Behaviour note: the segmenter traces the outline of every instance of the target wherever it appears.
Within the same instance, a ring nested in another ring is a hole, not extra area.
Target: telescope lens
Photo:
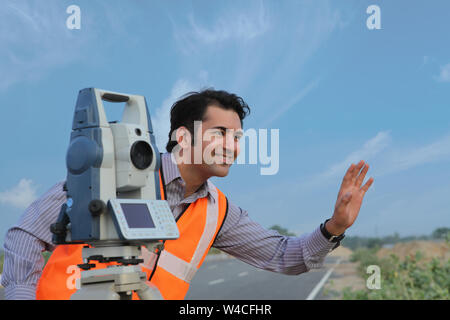
[[[136,141],[132,146],[131,148],[130,155],[131,160],[134,166],[138,169],[144,170],[150,166],[152,161],[153,155],[152,149],[148,143],[144,141]]]

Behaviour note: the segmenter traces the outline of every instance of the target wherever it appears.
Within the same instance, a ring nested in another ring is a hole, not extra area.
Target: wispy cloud
[[[378,155],[390,145],[392,139],[389,131],[381,131],[374,137],[368,140],[359,148],[352,152],[343,160],[331,165],[327,170],[307,180],[308,181],[301,186],[305,188],[313,188],[334,182],[337,178],[341,178],[352,163],[356,163],[362,160],[369,161]]]
[[[440,74],[436,77],[435,77],[437,81],[442,82],[450,82],[450,63],[443,66],[441,66],[440,70]]]
[[[0,41],[2,45],[0,52],[0,79],[0,90],[5,90],[18,83],[40,80],[60,67],[64,67],[72,63],[81,61],[88,56],[90,64],[98,56],[86,53],[86,48],[91,48],[91,52],[96,45],[110,47],[117,45],[117,41],[113,36],[122,35],[136,42],[132,34],[125,33],[127,23],[131,19],[130,15],[129,4],[118,9],[114,6],[107,5],[101,2],[92,2],[90,9],[86,6],[81,6],[81,30],[69,30],[66,25],[66,20],[70,15],[65,11],[70,4],[55,0],[49,0],[44,3],[24,0],[3,0],[0,12]]]
[[[362,160],[368,160],[372,159],[387,147],[391,142],[391,136],[389,131],[381,131],[374,137],[365,142],[362,147],[352,152],[342,161],[333,165],[326,171],[318,177],[324,178],[335,177],[338,175],[343,175],[350,165],[352,163],[356,163]]]
[[[0,89],[5,90],[13,84],[40,78],[55,67],[75,60],[83,41],[75,32],[71,32],[66,28],[65,21],[67,15],[62,3],[53,2],[49,5],[44,5],[27,1],[7,1],[0,11],[0,40],[3,48],[0,52],[0,74],[5,75],[0,78]]]
[[[306,182],[301,185],[301,188],[312,189],[333,183],[338,179],[342,178],[351,163],[356,163],[360,160],[365,160],[372,167],[370,175],[377,178],[418,167],[425,164],[434,163],[445,161],[450,161],[450,135],[447,135],[425,145],[412,147],[402,147],[395,144],[390,131],[381,131],[374,137],[365,142],[362,147],[352,152],[341,161],[331,165],[325,171],[305,180]]]
[[[258,90],[263,94],[259,94],[260,101],[255,101],[270,113],[277,109],[276,114],[269,118],[266,122],[271,123],[297,104],[316,87],[323,75],[319,73],[314,64],[309,64],[313,56],[319,51],[332,35],[346,25],[340,11],[333,7],[332,3],[325,1],[319,3],[307,1],[297,1],[292,2],[281,2],[270,10],[270,15],[271,26],[264,36],[258,39],[253,46],[244,51],[238,58],[239,64],[232,86],[238,90],[254,83],[258,83]],[[284,106],[282,110],[278,110],[280,105]],[[304,71],[308,65],[308,72]]]
[[[435,141],[425,145],[406,148],[396,148],[390,151],[380,163],[378,175],[385,175],[410,169],[421,165],[443,161],[450,161],[450,134],[440,138]]]
[[[263,123],[262,122],[261,127],[267,127],[276,120],[282,116],[290,109],[295,106],[311,91],[318,85],[319,81],[320,80],[315,80],[310,83],[305,87],[300,90],[293,98],[284,105],[281,106],[274,114],[270,116],[270,118]]]
[[[216,18],[213,24],[204,23],[192,13],[187,14],[187,23],[181,23],[172,19],[173,31],[174,38],[182,52],[187,53],[197,53],[204,46],[209,46],[230,41],[246,42],[256,38],[262,35],[268,30],[270,25],[268,15],[262,2],[260,0],[258,8],[251,7],[250,9],[246,10],[231,8],[222,11],[220,16]]]
[[[32,180],[24,178],[20,180],[18,184],[10,189],[2,192],[0,192],[0,203],[22,209],[26,208],[30,204],[37,198],[37,193],[36,195],[37,188]]]

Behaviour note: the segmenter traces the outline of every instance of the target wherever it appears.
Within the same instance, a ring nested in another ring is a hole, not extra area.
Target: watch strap
[[[325,225],[330,219],[326,219],[325,222],[320,225],[320,229],[325,238],[330,242],[337,243],[341,241],[345,236],[345,233],[341,234],[342,235],[335,236],[329,233],[326,228]]]

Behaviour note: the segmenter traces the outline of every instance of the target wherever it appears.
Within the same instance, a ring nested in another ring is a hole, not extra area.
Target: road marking
[[[341,262],[341,259],[339,259],[332,268],[328,270],[328,271],[320,281],[311,292],[306,299],[307,300],[314,300],[314,299],[328,279],[336,266]]]
[[[240,277],[247,276],[248,274],[248,272],[242,272],[237,275]]]
[[[217,267],[217,265],[211,265],[210,267],[209,265],[207,269],[213,269]]]
[[[224,279],[222,278],[220,279],[219,279],[208,282],[208,285],[213,285],[218,284],[224,282]]]

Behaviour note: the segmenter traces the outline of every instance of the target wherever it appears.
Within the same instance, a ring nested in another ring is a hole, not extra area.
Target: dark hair
[[[190,92],[183,96],[176,102],[172,105],[170,114],[171,116],[171,126],[169,134],[169,140],[166,146],[167,152],[172,152],[172,149],[177,145],[177,141],[172,141],[171,139],[173,132],[182,126],[186,127],[193,136],[194,134],[194,121],[202,121],[206,112],[207,107],[211,105],[215,105],[227,110],[234,110],[238,115],[241,122],[241,127],[243,124],[243,119],[250,113],[250,109],[241,97],[225,91],[219,91],[212,89],[206,89],[199,92]]]

